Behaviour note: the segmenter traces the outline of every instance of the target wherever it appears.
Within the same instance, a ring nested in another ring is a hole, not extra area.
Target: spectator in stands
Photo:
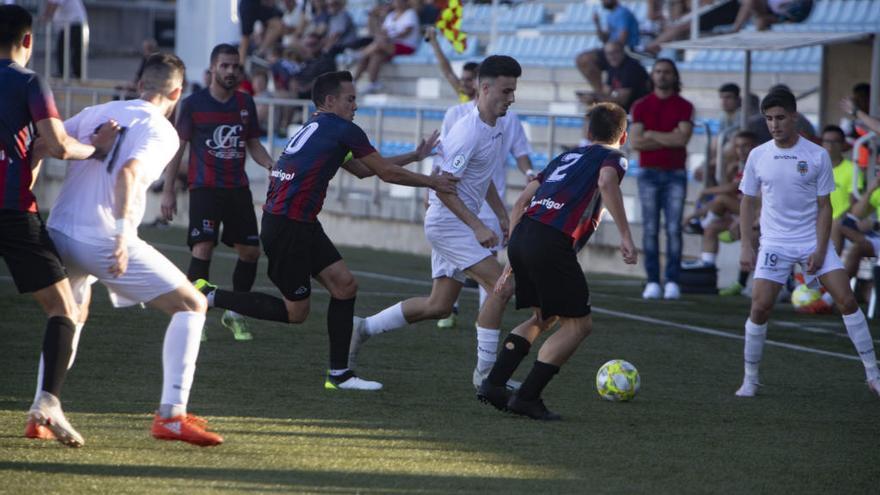
[[[310,99],[314,81],[319,75],[337,70],[334,53],[322,52],[321,36],[316,31],[308,31],[301,44],[298,48],[299,58],[298,70],[291,74],[291,79],[288,89],[291,94],[300,99]]]
[[[855,85],[852,89],[851,101],[855,109],[857,109],[867,113],[869,111],[870,93],[870,84],[862,82]],[[862,135],[857,131],[855,118],[847,111],[846,115],[841,118],[839,125],[844,131],[848,139],[856,139]]]
[[[759,112],[751,115],[748,120],[747,125],[747,129],[753,132],[758,136],[759,144],[762,144],[772,139],[763,114]],[[812,140],[816,137],[815,129],[808,119],[798,111],[796,125],[798,133],[805,138]],[[787,85],[779,84],[772,87],[768,90],[768,94],[779,91],[793,92]]]
[[[82,0],[49,0],[40,20],[44,23],[51,21],[53,28],[53,35],[56,40],[56,52],[57,74],[63,77],[65,56],[64,45],[64,32],[65,26],[70,25],[69,45],[71,49],[69,65],[70,69],[69,75],[74,78],[80,78],[82,74],[81,68],[82,46],[83,41],[82,32],[83,25],[87,23],[87,14]]]
[[[787,22],[799,23],[808,18],[813,6],[813,0],[741,0],[739,10],[731,30],[735,32],[739,31],[750,19],[754,18],[753,22],[757,30],[768,30],[772,24]]]
[[[639,152],[640,172],[638,182],[643,221],[643,248],[648,282],[642,295],[646,299],[677,299],[681,296],[678,281],[681,261],[682,243],[681,223],[687,184],[687,145],[692,134],[694,107],[690,102],[680,96],[681,84],[678,70],[673,60],[660,58],[653,64],[651,75],[654,91],[632,104],[630,136],[631,148]],[[667,242],[665,276],[665,286],[660,290],[659,230],[661,210],[664,216]]]
[[[339,53],[346,49],[354,49],[361,48],[371,41],[369,38],[359,39],[356,26],[351,15],[345,7],[345,0],[327,0],[327,9],[329,16],[327,23],[327,31],[322,42],[322,51],[325,53]]]
[[[734,23],[740,8],[738,0],[730,0],[718,4],[709,10],[701,13],[699,17],[699,31],[702,33],[709,33],[721,26],[730,25]],[[690,20],[691,16],[682,16],[676,21],[667,25],[659,35],[649,44],[645,47],[645,51],[653,55],[657,55],[660,51],[663,43],[680,39],[686,37],[690,29]]]
[[[880,121],[869,116],[870,85],[866,83],[860,83],[853,88],[853,95],[851,99],[844,98],[841,102],[841,110],[847,115],[842,121],[850,131],[848,136],[852,142],[872,131],[880,134]],[[870,159],[871,153],[871,147],[876,147],[876,144],[869,142],[859,147],[857,158],[859,167],[866,168]]]
[[[304,32],[311,17],[310,2],[307,0],[283,0],[281,12],[282,12],[282,33],[283,31],[282,44],[285,47],[291,47],[298,41]]]
[[[832,208],[832,222],[831,239],[838,254],[842,252],[843,242],[840,225],[846,214],[854,203],[853,188],[854,175],[860,173],[853,163],[844,156],[843,152],[847,145],[844,132],[838,125],[828,125],[822,130],[821,143],[830,156],[833,167],[832,171],[835,184],[835,189],[829,195]],[[864,180],[860,176],[860,182],[863,186]]]
[[[843,112],[850,116],[850,118],[858,124],[862,125],[870,131],[880,134],[880,119],[879,119],[868,114],[867,111],[859,107],[852,99],[845,98],[840,101],[840,107]]]
[[[737,162],[734,150],[730,143],[732,134],[725,134],[740,127],[741,121],[741,99],[739,86],[734,83],[725,83],[719,89],[719,99],[721,110],[720,124],[717,136],[713,136],[706,162],[708,164],[709,184],[715,184],[716,170],[717,147],[720,143],[724,148],[722,160],[726,163],[736,164]],[[693,173],[694,179],[698,181],[703,181],[704,168],[701,164]],[[685,233],[693,233],[695,223],[685,224]]]
[[[370,93],[379,91],[382,87],[378,79],[379,72],[382,66],[391,60],[394,56],[407,55],[414,53],[420,41],[421,36],[418,17],[415,11],[409,4],[408,0],[393,0],[392,9],[385,18],[381,31],[376,36],[372,43],[363,50],[354,75],[355,82],[367,71],[370,83],[365,92]]]
[[[720,126],[719,133],[723,133],[730,129],[740,126],[742,100],[740,94],[740,87],[734,83],[725,83],[719,89],[719,97],[721,106],[722,114],[720,121]]]
[[[243,63],[247,59],[251,38],[254,32],[254,27],[257,21],[261,22],[264,29],[261,42],[256,54],[263,56],[268,55],[269,48],[282,37],[283,27],[281,20],[283,14],[275,5],[274,0],[239,0],[238,13],[241,25],[241,38],[239,48],[240,58]]]
[[[880,209],[880,176],[876,176],[869,184],[867,188],[853,205],[849,213],[841,223],[842,236],[854,243],[846,254],[844,261],[844,266],[849,277],[854,277],[858,272],[860,261],[863,257],[877,257],[880,253],[880,225],[869,216]],[[874,266],[874,277],[876,282],[880,273],[880,267]]]
[[[595,86],[591,79],[594,74],[591,60],[592,56],[588,53],[581,54],[585,59],[578,58],[579,67],[584,75],[594,87],[595,92],[578,92],[577,95],[581,102],[588,105],[604,101],[614,102],[624,108],[628,112],[633,102],[650,92],[650,78],[641,63],[627,55],[622,44],[616,41],[610,41],[605,43],[599,63],[603,64],[601,70],[606,71],[606,84]],[[596,72],[599,76],[599,82],[601,82],[601,72]]]
[[[437,37],[437,30],[433,27],[427,27],[425,30],[425,38],[431,46],[437,60],[440,69],[444,77],[458,96],[460,102],[464,103],[472,100],[476,98],[477,92],[476,81],[479,64],[476,62],[468,62],[464,64],[460,77],[455,74],[447,58],[440,47]]]
[[[114,89],[125,91],[125,99],[132,99],[137,98],[140,94],[137,89],[143,70],[147,58],[158,51],[158,42],[154,39],[150,38],[142,41],[142,58],[132,82],[118,86]]]
[[[638,23],[633,13],[627,8],[619,4],[617,0],[602,0],[602,5],[609,13],[606,18],[607,31],[602,30],[598,13],[594,12],[593,19],[598,37],[603,43],[614,42],[633,50],[639,43],[639,30]],[[602,93],[603,88],[600,72],[609,70],[610,66],[603,48],[593,50],[582,52],[576,57],[576,64],[579,70],[592,87],[596,93]]]

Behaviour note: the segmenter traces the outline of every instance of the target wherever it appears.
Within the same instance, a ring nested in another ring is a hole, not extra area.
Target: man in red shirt
[[[630,131],[632,149],[639,151],[639,163],[641,170],[638,180],[639,196],[642,207],[643,227],[643,244],[647,281],[643,294],[644,299],[677,299],[681,296],[678,284],[682,245],[681,219],[686,194],[687,176],[686,166],[687,152],[686,147],[693,130],[693,105],[679,95],[681,88],[680,76],[674,62],[668,59],[658,59],[653,66],[651,76],[653,92],[633,103],[631,114],[633,122]],[[665,285],[661,292],[660,279],[659,244],[658,239],[661,209],[664,214],[667,243],[665,277]]]

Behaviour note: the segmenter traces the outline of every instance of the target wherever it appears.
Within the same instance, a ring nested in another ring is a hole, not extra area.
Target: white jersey
[[[109,157],[102,161],[92,159],[70,162],[67,175],[49,218],[48,227],[58,231],[75,240],[88,243],[103,244],[114,239],[116,230],[114,208],[116,203],[115,188],[117,177],[124,164],[133,159],[139,160],[141,168],[140,179],[131,192],[130,207],[128,214],[129,228],[133,231],[143,218],[148,186],[160,177],[164,169],[179,148],[179,139],[174,127],[155,105],[139,99],[127,101],[115,101],[87,108],[64,123],[67,133],[82,142],[88,142],[96,128],[110,119],[115,119],[123,129]]]
[[[829,195],[834,189],[834,183],[831,160],[825,149],[800,136],[797,142],[792,148],[781,149],[771,140],[755,148],[750,152],[739,188],[745,195],[756,196],[760,190],[762,197],[762,204],[760,222],[761,244],[770,246],[815,245],[818,208],[817,197]]]

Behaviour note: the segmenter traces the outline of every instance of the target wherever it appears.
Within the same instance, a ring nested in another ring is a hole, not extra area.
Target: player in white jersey
[[[461,177],[456,194],[431,194],[425,220],[425,234],[432,247],[432,276],[434,280],[430,296],[405,300],[365,319],[356,318],[350,351],[351,367],[363,342],[371,336],[427,319],[438,319],[448,315],[463,285],[465,273],[490,293],[479,313],[477,321],[477,366],[474,372],[474,382],[479,384],[495,362],[503,310],[512,293],[512,287],[493,294],[492,289],[503,271],[491,251],[502,239],[478,218],[483,201],[488,202],[497,217],[503,232],[507,231],[509,217],[492,181],[498,163],[506,158],[505,136],[499,122],[513,102],[517,79],[521,74],[521,68],[514,58],[506,56],[490,56],[480,64],[478,79],[479,100],[475,108],[455,123],[442,142],[435,163],[442,173]]]
[[[767,323],[777,295],[796,263],[803,267],[808,285],[820,281],[831,295],[843,317],[846,329],[864,365],[869,389],[880,396],[880,378],[872,339],[864,314],[858,306],[849,284],[849,279],[829,239],[832,219],[829,195],[834,189],[831,159],[823,148],[799,136],[796,130],[796,100],[790,92],[783,90],[769,93],[760,105],[773,139],[750,151],[740,188],[743,194],[740,213],[740,226],[753,225],[758,192],[762,194],[760,225],[760,247],[756,256],[752,241],[753,229],[741,227],[742,236],[740,265],[742,270],[754,270],[754,282],[750,315],[745,324],[744,380],[736,395],[742,397],[754,396],[759,385],[758,372],[767,331]]]
[[[141,99],[127,101],[117,101],[87,108],[64,123],[68,134],[79,137],[91,135],[97,125],[111,119],[119,124],[120,132],[115,145],[105,160],[71,161],[66,178],[48,221],[49,232],[67,268],[76,301],[80,306],[80,325],[85,322],[91,295],[91,284],[98,280],[108,288],[114,307],[144,303],[171,316],[163,345],[163,386],[159,410],[154,419],[151,433],[156,439],[180,440],[203,446],[220,444],[223,440],[219,435],[205,430],[205,420],[186,414],[186,407],[193,379],[207,304],[204,296],[195,289],[179,269],[156,250],[138,237],[136,228],[143,218],[147,191],[150,184],[161,176],[163,170],[178,149],[179,143],[175,129],[168,119],[181,95],[185,67],[178,57],[168,54],[154,54],[146,60],[140,82]]]

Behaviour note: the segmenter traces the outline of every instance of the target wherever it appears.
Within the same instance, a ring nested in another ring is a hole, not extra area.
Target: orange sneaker
[[[185,414],[176,416],[171,418],[163,418],[156,414],[154,420],[151,430],[151,433],[154,438],[162,440],[178,440],[201,446],[214,446],[223,443],[223,438],[215,433],[206,431],[207,421],[199,417]]]
[[[39,424],[32,418],[28,416],[25,433],[25,438],[44,440],[54,440],[55,436],[49,428]]]

